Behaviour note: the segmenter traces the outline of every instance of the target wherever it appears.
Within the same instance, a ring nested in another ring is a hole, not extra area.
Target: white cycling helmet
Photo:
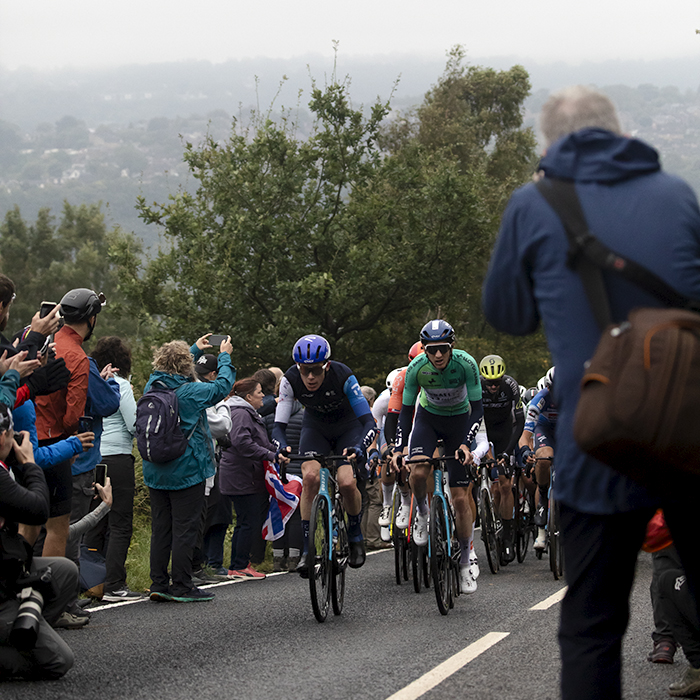
[[[538,392],[542,390],[547,387],[546,381],[546,377],[544,376],[538,380],[537,384],[537,388]]]
[[[397,368],[393,370],[387,375],[386,380],[386,387],[390,389],[391,388],[396,377],[402,370],[406,369],[406,367],[400,367],[402,368]]]

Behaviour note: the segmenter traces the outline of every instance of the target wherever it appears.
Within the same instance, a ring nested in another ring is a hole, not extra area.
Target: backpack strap
[[[201,415],[200,418],[195,424],[189,434],[187,434],[186,438],[189,443],[189,439],[190,440],[201,421]],[[164,388],[171,389],[161,380],[153,380],[152,385],[158,384]],[[171,390],[177,395],[178,390],[180,387],[175,388]]]
[[[700,304],[679,293],[656,274],[639,264],[615,252],[593,235],[588,226],[573,181],[546,177],[536,183],[537,189],[558,215],[564,226],[569,242],[567,265],[580,275],[599,328],[603,329],[613,321],[602,271],[609,271],[621,276],[652,295],[666,306],[699,310]]]

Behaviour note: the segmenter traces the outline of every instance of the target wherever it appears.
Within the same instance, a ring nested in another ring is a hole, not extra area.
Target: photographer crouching
[[[49,493],[42,470],[35,463],[28,432],[14,433],[11,410],[5,405],[0,403],[0,680],[15,677],[37,680],[61,678],[74,664],[74,654],[50,624],[56,620],[75,593],[78,579],[78,569],[69,559],[54,557],[32,557],[31,548],[18,532],[17,522],[38,525],[43,524],[49,516]]]

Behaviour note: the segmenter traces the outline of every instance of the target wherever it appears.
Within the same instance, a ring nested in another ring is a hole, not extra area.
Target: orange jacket
[[[63,357],[72,375],[67,388],[48,395],[36,397],[37,434],[38,440],[65,438],[76,433],[79,421],[84,412],[87,395],[89,371],[89,361],[82,347],[83,338],[70,327],[64,326],[55,335],[57,357]]]

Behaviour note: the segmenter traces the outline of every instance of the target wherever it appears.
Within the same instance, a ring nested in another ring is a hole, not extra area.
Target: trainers
[[[204,568],[200,569],[192,573],[192,577],[193,585],[195,586],[218,582],[222,579],[215,575],[210,571]]]
[[[249,565],[245,569],[241,570],[229,570],[229,578],[237,578],[247,580],[261,580],[266,578],[266,574],[257,571]]]
[[[688,665],[681,679],[669,685],[668,693],[672,696],[679,696],[683,697],[693,695],[700,690],[700,668],[696,669]]]
[[[428,542],[428,514],[423,514],[418,508],[416,510],[413,527],[412,536],[414,543],[419,546],[425,546]]]
[[[299,560],[295,569],[296,573],[298,573],[302,579],[309,579],[309,569],[307,561],[308,556],[308,552],[303,552],[299,559]]]
[[[194,586],[191,590],[182,595],[173,595],[172,600],[185,603],[188,602],[194,602],[209,601],[214,599],[215,595],[213,592],[202,590]]]
[[[348,565],[352,568],[358,568],[362,567],[366,560],[366,556],[364,540],[349,542],[349,554]]]
[[[287,562],[287,571],[291,573],[295,573],[300,557],[298,556],[289,556]]]
[[[118,602],[126,600],[137,600],[146,597],[142,594],[137,592],[132,591],[127,587],[114,591],[104,593],[102,600],[106,602]]]
[[[150,600],[156,602],[168,602],[173,600],[173,596],[168,592],[156,591],[151,591],[149,597]]]
[[[90,623],[90,617],[81,615],[81,616],[73,614],[69,612],[63,612],[53,624],[52,626],[57,629],[79,629]]]
[[[382,507],[381,512],[378,519],[378,523],[380,527],[388,527],[391,522],[391,505],[386,505]]]
[[[473,594],[477,589],[477,582],[471,571],[471,567],[469,565],[460,567],[460,589],[462,594]]]
[[[396,516],[395,525],[400,529],[404,529],[408,528],[410,519],[410,505],[408,504],[401,503],[397,511]]]
[[[381,528],[380,526],[380,537],[382,541],[387,543],[391,541],[391,537],[390,530],[388,526],[386,527],[382,526]]]
[[[546,549],[546,545],[547,541],[546,534],[544,527],[538,527],[538,534],[533,546],[535,550],[536,549],[542,550]]]
[[[288,568],[287,558],[283,556],[279,557],[273,557],[273,572],[287,572]]]
[[[480,571],[476,554],[472,551],[469,558],[469,571],[475,581],[479,577]]]
[[[674,657],[676,650],[676,645],[671,639],[662,639],[655,642],[652,651],[647,655],[647,660],[653,663],[657,663],[670,664],[674,663]]]

